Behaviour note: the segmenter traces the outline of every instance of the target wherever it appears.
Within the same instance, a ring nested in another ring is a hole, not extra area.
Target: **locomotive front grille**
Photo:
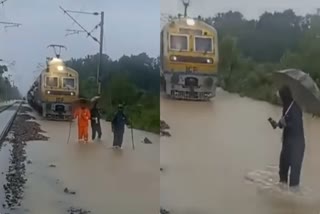
[[[55,111],[58,113],[64,113],[65,111],[65,107],[66,106],[57,104],[56,106],[55,104]]]
[[[190,87],[197,87],[199,86],[199,82],[197,78],[191,77],[187,77],[185,80],[185,86]]]

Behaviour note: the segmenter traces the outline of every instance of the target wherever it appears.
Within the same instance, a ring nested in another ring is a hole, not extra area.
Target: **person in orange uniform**
[[[91,117],[89,108],[82,106],[82,107],[77,109],[74,114],[74,117],[77,118],[78,118],[78,136],[79,142],[84,139],[85,142],[88,143],[88,133],[89,121]]]

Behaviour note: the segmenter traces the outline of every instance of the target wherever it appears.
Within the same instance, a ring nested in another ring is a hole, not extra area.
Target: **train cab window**
[[[58,77],[46,77],[46,86],[49,87],[58,87]]]
[[[188,51],[188,37],[184,35],[170,35],[170,49],[173,50],[184,51]]]
[[[63,88],[74,89],[75,87],[75,79],[73,78],[63,78]]]
[[[206,37],[195,37],[195,51],[198,52],[213,52],[213,42],[212,38]]]

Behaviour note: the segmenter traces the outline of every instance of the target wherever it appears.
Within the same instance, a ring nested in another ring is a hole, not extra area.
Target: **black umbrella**
[[[285,86],[289,87],[293,97],[294,101],[303,109],[307,112],[316,115],[320,115],[320,91],[315,82],[310,76],[310,75],[300,70],[296,69],[287,69],[283,70],[274,72],[274,78],[276,85],[280,87]],[[287,112],[290,110],[290,105]]]

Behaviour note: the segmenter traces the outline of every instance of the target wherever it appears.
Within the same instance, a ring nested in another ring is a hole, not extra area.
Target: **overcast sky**
[[[2,6],[0,6],[0,21],[5,21],[18,22],[24,24],[19,28],[9,28],[6,33],[1,25],[0,28],[0,59],[11,61],[16,60],[16,65],[10,68],[17,85],[19,86],[24,94],[31,84],[36,74],[35,71],[38,63],[45,63],[46,56],[53,56],[51,49],[46,49],[47,45],[54,43],[62,44],[67,46],[68,50],[62,53],[62,57],[65,59],[72,57],[82,57],[88,54],[95,54],[98,50],[98,44],[88,38],[84,35],[76,35],[65,37],[65,29],[69,28],[74,29],[79,29],[69,18],[60,11],[59,5],[71,10],[96,11],[105,11],[105,39],[104,52],[108,54],[111,58],[116,59],[120,57],[124,54],[129,55],[144,52],[152,56],[158,56],[159,50],[160,13],[165,13],[176,14],[184,11],[179,0],[54,0],[9,0]],[[320,6],[320,0],[270,0],[266,1],[250,0],[191,0],[189,15],[194,16],[200,15],[204,16],[208,16],[229,10],[238,10],[244,14],[247,18],[256,18],[265,10],[271,11],[292,8],[299,14],[303,14],[313,12]],[[91,30],[99,21],[98,17],[94,16],[79,15],[73,14],[86,28]],[[98,31],[94,34],[98,37]]]
[[[229,10],[236,10],[242,12],[246,18],[257,18],[265,11],[281,11],[290,8],[294,10],[297,14],[301,14],[312,13],[316,12],[316,8],[320,8],[320,1],[318,0],[258,0],[190,0],[190,7],[188,12],[190,16],[210,16],[214,15],[219,12],[225,12]],[[183,14],[183,7],[180,0],[161,0],[161,13],[177,14],[177,11]]]
[[[68,59],[71,57],[80,57],[98,52],[98,44],[83,34],[65,37],[65,29],[79,29],[76,24],[72,24],[72,20],[59,9],[59,5],[70,10],[95,11],[105,11],[105,39],[104,52],[108,54],[111,58],[116,59],[124,55],[138,54],[144,52],[151,56],[158,56],[159,52],[159,28],[160,24],[159,13],[160,4],[159,0],[53,0],[9,0],[2,6],[0,6],[0,21],[18,22],[24,24],[19,28],[9,28],[6,32],[0,24],[0,59],[11,61],[16,60],[16,65],[11,68],[14,80],[24,94],[33,82],[36,73],[32,72],[36,69],[38,63],[45,63],[46,56],[53,56],[53,49],[47,49],[48,45],[54,43],[66,45],[68,49],[66,52],[62,52],[62,59]],[[101,19],[96,16],[72,14],[75,18],[90,31]],[[99,39],[99,31],[95,31],[95,36]]]

